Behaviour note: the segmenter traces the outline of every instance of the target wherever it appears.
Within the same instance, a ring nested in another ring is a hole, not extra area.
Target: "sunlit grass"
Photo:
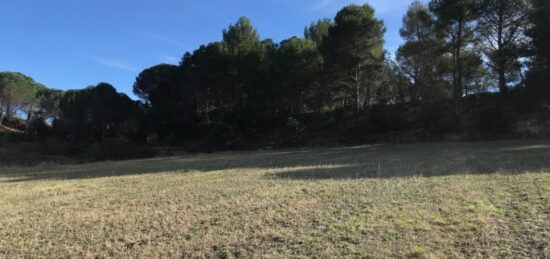
[[[25,168],[0,168],[0,257],[219,257],[294,257],[298,256],[453,257],[543,257],[550,254],[550,145],[543,141],[465,144],[437,144],[378,146],[225,153],[90,164]]]

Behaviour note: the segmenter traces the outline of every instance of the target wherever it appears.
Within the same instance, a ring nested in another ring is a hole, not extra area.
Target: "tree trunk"
[[[4,112],[5,114],[4,118],[5,118],[9,121],[11,121],[11,111],[9,103],[7,106],[6,104],[6,108]]]
[[[416,106],[419,102],[423,95],[423,90],[421,89],[421,85],[419,82],[419,77],[417,76],[415,76],[413,80],[413,84],[409,88],[411,99],[410,101],[413,106]]]
[[[356,113],[359,111],[359,102],[361,83],[361,74],[360,76],[361,70],[361,66],[359,65],[357,65],[355,73],[356,74],[352,77],[355,82],[354,83],[354,87],[353,92],[352,94],[354,107],[353,108]]]
[[[463,20],[459,21],[458,30],[458,35],[456,47],[456,52],[455,56],[457,68],[457,74],[456,83],[454,89],[454,98],[457,99],[462,98],[463,82],[463,74],[462,67],[461,50],[463,37],[462,32],[463,34]]]
[[[457,69],[456,80],[453,92],[453,96],[455,109],[456,122],[457,130],[461,127],[462,105],[463,83],[463,77],[461,52],[462,43],[463,39],[464,19],[459,19],[458,24],[458,33],[457,40],[455,48],[456,48],[456,52],[455,56]]]
[[[501,94],[506,94],[508,89],[507,88],[507,84],[505,74],[505,62],[502,51],[504,47],[503,39],[504,35],[504,8],[503,3],[500,3],[498,16],[497,41],[497,63],[499,86],[499,90]]]
[[[367,111],[370,106],[371,92],[371,85],[369,84],[367,84],[365,97],[364,106],[364,110]]]
[[[358,112],[359,110],[359,95],[360,85],[358,81],[355,86],[354,93],[354,106],[355,112]]]
[[[500,93],[504,95],[507,94],[508,90],[505,74],[505,72],[503,67],[499,67],[498,75],[499,79],[499,89]]]
[[[2,101],[0,101],[0,126],[4,125],[3,124],[4,114],[4,102]]]
[[[33,106],[29,107],[27,111],[26,126],[28,127],[32,118],[32,107]]]

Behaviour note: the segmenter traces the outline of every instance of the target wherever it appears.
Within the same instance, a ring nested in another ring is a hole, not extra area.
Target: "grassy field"
[[[457,144],[376,145],[368,146],[209,154],[78,165],[0,168],[0,257],[45,257],[49,258],[68,257],[223,257],[356,257],[360,256],[426,258],[453,257],[460,258],[483,257],[509,257],[550,258],[550,141],[511,141],[504,142]]]

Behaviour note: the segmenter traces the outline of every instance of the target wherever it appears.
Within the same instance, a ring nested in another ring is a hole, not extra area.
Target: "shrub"
[[[151,157],[156,154],[154,150],[148,147],[139,145],[134,142],[126,140],[113,138],[109,138],[102,141],[98,143],[91,145],[85,153],[87,157],[97,160],[115,160],[134,159]]]
[[[298,119],[291,117],[289,117],[286,124],[286,128],[288,136],[291,142],[295,143],[299,143],[300,142],[304,139],[305,135],[305,127]]]
[[[52,136],[52,129],[44,120],[40,119],[34,119],[32,120],[31,120],[27,127],[26,133],[27,133],[29,137],[33,138],[34,137],[43,138]]]
[[[429,134],[433,136],[438,136],[443,135],[447,133],[455,132],[458,130],[458,126],[456,123],[457,119],[451,102],[449,101],[441,101],[443,102],[425,103],[421,106],[419,110],[419,116],[418,118],[421,123],[422,127]]]
[[[233,128],[232,126],[226,123],[222,122],[213,122],[210,124],[209,131],[209,138],[219,143],[222,142],[226,142],[230,140],[234,137],[234,133]]]

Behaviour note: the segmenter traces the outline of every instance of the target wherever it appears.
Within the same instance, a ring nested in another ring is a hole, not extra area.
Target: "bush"
[[[43,138],[52,136],[53,131],[52,130],[52,129],[44,120],[40,119],[34,119],[32,120],[31,120],[28,126],[26,131],[27,135],[31,138],[36,137],[43,139]]]
[[[91,145],[85,153],[86,157],[88,157],[97,160],[118,160],[131,159],[146,158],[154,156],[156,154],[154,150],[148,147],[139,145],[137,143],[126,140],[121,139],[109,138],[111,139],[106,139],[101,142]]]
[[[304,139],[305,135],[305,127],[298,119],[291,117],[289,117],[287,121],[286,128],[287,132],[290,142],[295,143],[299,143]]]
[[[209,131],[209,138],[219,143],[226,142],[234,138],[234,131],[232,126],[226,123],[222,122],[213,122],[210,124]]]
[[[463,117],[463,127],[466,131],[473,132],[477,132],[485,136],[491,135],[495,136],[504,134],[507,132],[509,132],[508,121],[512,115],[511,113],[505,114],[500,110],[496,103],[492,105],[478,105],[474,107],[470,110],[466,112]]]
[[[451,101],[441,101],[443,102],[426,103],[421,106],[419,110],[419,116],[418,118],[421,126],[429,135],[434,136],[441,136],[447,133],[457,132],[458,128],[457,121],[456,117]]]

